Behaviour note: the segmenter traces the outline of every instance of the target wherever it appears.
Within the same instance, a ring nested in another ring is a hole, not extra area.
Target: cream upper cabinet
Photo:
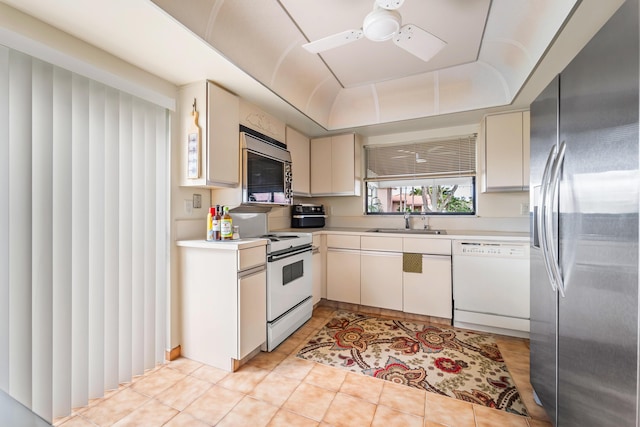
[[[181,177],[180,182],[182,186],[209,187],[233,187],[239,185],[239,97],[208,81],[194,83],[181,87],[179,91],[180,137],[180,169]],[[200,130],[200,142],[189,144],[189,139],[195,129],[194,118],[192,114],[194,101],[198,115],[198,126]],[[193,171],[189,175],[189,167]]]
[[[310,188],[312,195],[331,194],[332,190],[332,181],[331,177],[332,169],[332,156],[331,158],[332,146],[331,137],[326,137],[311,140],[310,151],[310,161],[311,165],[310,172]]]
[[[344,134],[335,136],[311,139],[311,180],[310,187],[312,196],[341,195],[355,196],[360,195],[361,182],[360,161],[361,157],[360,148],[360,138],[354,134]]]
[[[507,191],[528,191],[529,183],[529,158],[530,124],[528,111],[491,115],[485,117],[485,182],[484,191],[488,192]]]
[[[309,138],[292,128],[286,127],[286,139],[287,149],[290,151],[292,159],[292,180],[293,194],[297,196],[310,196],[311,192],[310,187],[310,142]]]

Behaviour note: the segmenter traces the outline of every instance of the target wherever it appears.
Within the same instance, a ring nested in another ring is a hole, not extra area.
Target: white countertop
[[[260,246],[266,246],[269,240],[260,238],[246,238],[243,239],[220,241],[192,240],[186,240],[176,241],[176,245],[182,247],[201,248],[205,249],[228,250],[237,250]]]
[[[428,234],[394,233],[369,232],[372,228],[329,227],[328,227],[323,228],[290,228],[279,230],[272,230],[272,232],[284,231],[293,232],[319,234],[358,234],[362,236],[388,236],[418,238],[440,239],[459,240],[492,240],[507,241],[528,242],[530,239],[529,233],[521,232],[512,232],[481,230],[445,230],[448,234]]]

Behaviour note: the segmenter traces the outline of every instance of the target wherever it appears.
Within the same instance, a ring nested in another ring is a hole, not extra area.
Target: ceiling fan
[[[348,30],[301,45],[308,51],[312,53],[318,53],[353,42],[363,37],[373,41],[383,41],[392,39],[396,45],[426,62],[438,53],[447,43],[421,28],[413,24],[401,25],[401,15],[397,10],[403,4],[405,0],[374,0],[373,10],[366,15],[361,29],[355,30]]]

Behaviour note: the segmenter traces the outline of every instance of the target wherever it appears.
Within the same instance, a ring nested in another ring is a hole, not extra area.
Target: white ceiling
[[[582,0],[566,23],[575,0],[492,0],[486,15],[487,0],[406,0],[400,10],[404,22],[411,22],[447,39],[447,48],[427,64],[417,62],[388,42],[375,43],[362,39],[349,46],[350,53],[328,52],[319,55],[306,52],[300,45],[316,38],[362,24],[362,18],[372,7],[372,0],[192,0],[188,2],[156,0],[170,15],[149,0],[59,0],[52,2],[37,0],[0,0],[20,10],[177,85],[209,78],[311,136],[347,129],[370,135],[415,131],[419,129],[477,123],[485,112],[525,107],[568,62],[618,7],[623,0]],[[451,7],[469,11],[467,21],[458,21]],[[482,20],[484,28],[481,41],[475,29]],[[442,35],[444,31],[459,30],[457,35]],[[463,58],[473,52],[475,58],[470,63]],[[448,61],[463,61],[458,65],[443,65]],[[458,52],[452,52],[459,43],[466,45]],[[468,38],[467,44],[456,39],[458,35]],[[390,50],[393,59],[382,55]],[[434,71],[428,67],[446,67]],[[549,49],[561,27],[562,31]],[[440,15],[433,21],[436,9]]]

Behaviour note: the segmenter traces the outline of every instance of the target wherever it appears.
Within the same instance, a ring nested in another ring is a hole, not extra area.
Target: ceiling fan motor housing
[[[375,4],[380,7],[389,10],[394,10],[400,8],[404,2],[404,0],[375,0]]]
[[[363,31],[365,36],[372,41],[384,41],[390,39],[399,29],[401,25],[401,16],[397,11],[380,8],[376,8],[366,16],[363,23]]]

